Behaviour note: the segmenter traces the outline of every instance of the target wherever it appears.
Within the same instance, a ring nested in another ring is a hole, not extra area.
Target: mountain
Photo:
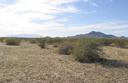
[[[8,37],[12,37],[23,38],[38,38],[42,37],[38,34],[15,34],[17,35],[12,35]]]
[[[90,37],[94,37],[103,38],[115,38],[117,36],[107,34],[101,33],[103,32],[97,32],[93,31],[87,34],[86,35]]]
[[[98,38],[117,38],[117,37],[113,35],[105,34],[101,32],[92,31],[92,32],[86,34],[82,34],[74,36],[71,37],[76,38],[81,38],[85,37]]]

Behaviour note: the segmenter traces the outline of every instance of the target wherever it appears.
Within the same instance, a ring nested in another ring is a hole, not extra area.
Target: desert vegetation
[[[46,40],[42,39],[41,38],[38,42],[38,46],[41,48],[46,48]]]
[[[99,47],[98,43],[93,41],[94,40],[81,40],[77,43],[79,44],[75,47],[74,54],[75,61],[76,60],[80,62],[95,62],[100,60],[99,52],[101,52],[99,48]]]
[[[84,38],[80,39],[64,38],[50,38],[46,37],[48,38],[4,38],[0,39],[2,40],[0,44],[0,82],[3,83],[43,83],[41,82],[48,83],[52,82],[58,83],[62,82],[63,83],[108,83],[127,83],[128,79],[128,55],[128,50],[127,48],[128,44],[128,40],[126,39],[116,39],[94,38]],[[15,46],[15,45],[19,45],[20,46]],[[12,45],[10,46],[7,45]],[[44,48],[49,48],[47,49]],[[67,56],[64,55],[69,55]]]
[[[73,50],[74,49],[73,44],[69,43],[70,42],[67,42],[63,43],[60,45],[58,50],[59,54],[69,55],[72,54]]]
[[[20,40],[15,38],[10,38],[5,40],[7,45],[19,45],[20,44]]]
[[[127,48],[128,43],[127,42],[125,39],[117,39],[113,40],[113,41],[112,45],[118,47],[123,48]]]

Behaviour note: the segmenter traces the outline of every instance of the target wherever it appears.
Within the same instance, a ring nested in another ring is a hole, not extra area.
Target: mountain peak
[[[87,34],[91,35],[95,35],[100,34],[101,35],[105,35],[105,34],[101,32],[91,31],[91,32]]]
[[[90,37],[103,38],[115,38],[117,36],[106,34],[105,34],[101,32],[91,31],[93,32],[91,32],[87,34],[84,34]]]
[[[74,36],[74,38],[81,38],[82,36],[82,38],[86,37],[97,38],[116,38],[116,36],[107,34],[100,32],[92,31],[86,34],[82,34]]]

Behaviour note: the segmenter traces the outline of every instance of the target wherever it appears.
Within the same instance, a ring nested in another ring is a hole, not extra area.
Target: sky
[[[91,31],[97,31],[118,36],[127,36],[128,38],[128,4],[128,0],[0,0],[0,36],[2,37],[19,34],[38,34],[43,37],[46,36],[56,37],[59,36],[59,37],[70,36],[78,34],[83,34],[87,33]]]

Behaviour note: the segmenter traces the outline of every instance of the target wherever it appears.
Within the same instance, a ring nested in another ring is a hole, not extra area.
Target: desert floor
[[[104,55],[102,56],[108,59],[102,63],[80,63],[72,59],[71,56],[63,55],[59,55],[56,51],[57,48],[50,46],[49,45],[47,49],[41,49],[35,44],[23,43],[19,46],[8,46],[2,43],[0,43],[0,83],[128,83],[128,49],[124,49],[113,47],[103,47]]]

